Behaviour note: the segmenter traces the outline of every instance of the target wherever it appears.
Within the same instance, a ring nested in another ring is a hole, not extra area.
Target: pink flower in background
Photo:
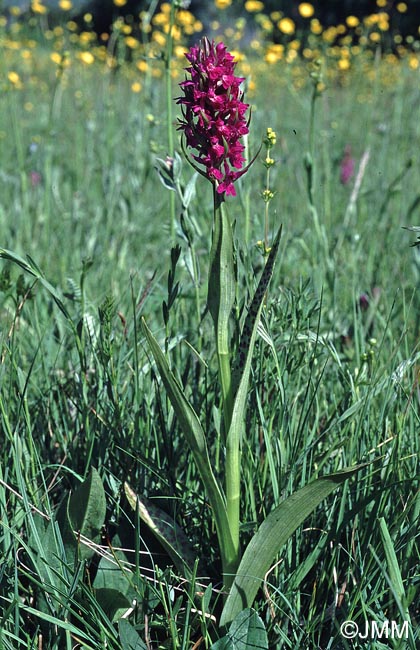
[[[193,155],[196,162],[205,167],[205,175],[216,185],[218,194],[236,195],[233,184],[246,170],[242,169],[244,162],[244,146],[240,139],[249,132],[245,114],[249,106],[243,102],[243,93],[239,88],[244,79],[234,75],[235,64],[234,59],[223,43],[216,44],[204,37],[198,46],[192,47],[185,56],[191,64],[186,70],[190,78],[179,84],[185,96],[178,98],[178,103],[182,105],[183,119],[179,127],[184,133],[187,145],[198,152]]]
[[[31,186],[35,188],[36,187],[42,182],[42,176],[39,172],[35,171],[31,171],[29,174],[29,178],[31,183]]]
[[[352,177],[354,173],[355,165],[355,161],[351,155],[351,149],[350,145],[346,145],[343,157],[340,164],[340,180],[343,185],[348,184]]]
[[[365,311],[369,308],[370,302],[369,296],[365,293],[361,293],[359,297],[358,302],[359,308],[363,311]]]

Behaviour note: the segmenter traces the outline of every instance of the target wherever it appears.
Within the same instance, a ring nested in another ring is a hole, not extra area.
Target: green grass
[[[125,548],[118,561],[118,579],[129,584],[125,593],[138,604],[127,618],[150,648],[190,648],[203,636],[201,647],[210,647],[219,636],[221,569],[212,517],[197,473],[142,336],[139,320],[143,315],[169,357],[206,430],[217,474],[222,465],[217,367],[211,342],[211,320],[204,316],[212,213],[211,190],[200,177],[189,212],[189,241],[178,225],[181,255],[174,274],[180,286],[165,329],[161,303],[168,300],[167,279],[170,266],[170,202],[154,168],[156,156],[166,156],[165,82],[159,79],[136,96],[121,71],[103,72],[94,67],[65,72],[65,86],[44,71],[44,92],[29,83],[20,91],[5,91],[0,98],[3,121],[0,161],[2,247],[32,258],[59,293],[68,313],[66,318],[43,285],[11,262],[1,261],[0,364],[0,648],[126,648],[116,612],[100,603],[95,585],[101,555],[110,556],[112,546]],[[296,91],[286,68],[259,74],[251,126],[250,149],[256,151],[268,125],[277,132],[278,143],[271,154],[279,161],[272,173],[271,227],[284,223],[280,259],[272,282],[254,357],[242,459],[241,539],[244,546],[265,516],[288,495],[317,477],[363,461],[370,464],[318,508],[284,547],[255,604],[269,632],[270,648],[414,648],[418,642],[419,558],[419,282],[420,259],[412,237],[400,227],[417,223],[420,105],[416,73],[401,63],[398,75],[379,64],[374,79],[367,79],[362,66],[351,73],[350,83],[331,82],[316,104],[314,147],[316,223],[308,202],[304,156],[308,148],[311,84]],[[240,311],[263,266],[255,242],[263,238],[264,205],[259,196],[266,172],[258,160],[239,184],[239,199],[229,201],[229,211],[237,226]],[[66,552],[66,535],[56,511],[94,467],[98,470],[106,496],[105,528],[92,555]],[[123,484],[127,479],[135,491],[152,499],[184,529],[199,559],[196,577],[188,585],[168,567],[172,564],[124,497]],[[342,620],[403,620],[404,611],[411,617],[411,636],[406,645],[391,641],[349,642],[339,634]],[[348,208],[354,181],[345,187],[339,183],[339,161],[347,143],[358,163],[367,148],[371,152],[354,208]],[[192,255],[200,272],[198,298],[192,275]],[[33,188],[28,174],[39,171],[43,181]],[[368,310],[359,309],[360,294],[369,295]],[[183,176],[185,184],[194,172],[184,163]],[[44,517],[58,523],[46,531]]]

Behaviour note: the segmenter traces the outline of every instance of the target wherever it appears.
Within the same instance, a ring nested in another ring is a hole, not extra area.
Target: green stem
[[[225,580],[225,585],[228,589],[232,584],[239,564],[240,556],[240,540],[239,536],[240,516],[240,491],[241,469],[241,449],[236,439],[232,442],[232,437],[228,436],[226,447],[225,476],[226,505],[227,515],[230,527],[230,534],[234,551],[234,556],[233,561],[226,571]]]
[[[233,257],[233,237],[229,217],[226,211],[223,197],[218,194],[214,186],[214,220],[208,293],[208,300],[209,310],[212,315],[214,324],[216,348],[223,405],[224,434],[227,436],[230,426],[233,408],[233,402],[230,359],[229,321],[235,297],[235,283]]]
[[[219,370],[219,375],[222,393],[223,405],[223,413],[225,434],[227,437],[230,426],[232,416],[233,408],[232,383],[231,380],[230,354],[224,350],[221,350],[217,345],[217,354]]]
[[[172,72],[173,36],[173,27],[175,23],[175,4],[172,0],[171,5],[169,25],[169,30],[167,40],[165,62],[166,93],[167,115],[167,127],[168,153],[170,157],[174,157],[174,143],[173,128],[172,124],[173,120],[172,105],[173,101],[172,94]],[[175,242],[175,233],[176,213],[175,196],[173,192],[169,192],[170,204],[170,236],[172,244]]]
[[[315,107],[317,95],[316,87],[314,87],[311,99],[310,113],[309,130],[309,152],[307,169],[308,171],[308,192],[309,202],[311,206],[314,206],[314,200],[313,191],[315,178],[314,177],[314,153],[315,145],[314,147],[315,139]]]
[[[266,262],[267,256],[267,251],[269,243],[268,239],[269,235],[269,199],[267,199],[265,205],[265,214],[264,237],[264,249],[265,253],[264,257]],[[267,167],[266,172],[266,187],[267,193],[270,189],[270,167]],[[267,154],[268,158],[269,151],[268,149]]]
[[[229,554],[226,553],[226,549],[222,549],[224,579],[226,588],[231,587],[240,559],[239,533],[240,511],[240,437],[230,435],[234,401],[232,382],[229,325],[235,298],[235,278],[233,237],[230,221],[226,211],[223,196],[219,195],[214,186],[214,219],[208,290],[208,306],[214,322],[216,349],[222,398],[222,405],[226,452],[225,477],[226,501],[226,509],[229,528]]]

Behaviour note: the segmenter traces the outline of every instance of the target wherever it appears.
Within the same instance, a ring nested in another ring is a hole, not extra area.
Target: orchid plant
[[[302,522],[337,485],[349,478],[358,468],[352,468],[315,480],[287,498],[268,515],[242,554],[240,545],[241,451],[250,372],[258,324],[279,247],[281,232],[280,226],[270,248],[266,248],[265,265],[253,296],[242,328],[237,351],[234,359],[231,350],[229,325],[236,316],[234,307],[237,290],[234,260],[234,240],[230,218],[226,210],[226,196],[236,196],[234,183],[248,170],[253,161],[245,166],[243,137],[249,132],[248,104],[243,101],[242,83],[244,79],[235,75],[235,60],[223,43],[214,43],[205,38],[185,55],[190,65],[186,69],[187,77],[180,85],[182,94],[177,100],[182,110],[179,128],[183,137],[182,147],[185,155],[196,170],[213,185],[213,223],[208,276],[207,306],[213,320],[215,349],[218,363],[223,428],[224,456],[224,483],[220,483],[214,473],[205,431],[169,364],[166,356],[143,319],[142,328],[168,396],[202,479],[215,523],[222,562],[223,581],[227,596],[221,619],[221,626],[229,624],[243,609],[251,606],[265,575],[282,546]],[[171,524],[126,484],[126,493],[130,501],[168,550],[177,566],[187,574],[192,561],[186,552],[185,536],[176,524]]]

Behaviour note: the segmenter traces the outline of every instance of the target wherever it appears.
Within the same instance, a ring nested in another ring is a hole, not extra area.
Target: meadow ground
[[[128,60],[121,28],[110,61],[85,38],[57,54],[57,34],[49,39],[3,26],[0,109],[1,254],[0,267],[0,648],[45,648],[244,648],[244,644],[217,645],[222,604],[220,554],[212,515],[202,481],[158,373],[140,322],[145,317],[203,425],[216,477],[223,479],[224,444],[217,362],[206,300],[213,211],[211,186],[184,161],[175,127],[178,107],[166,99],[178,97],[184,62],[177,58],[169,76],[163,58]],[[288,496],[317,477],[366,462],[359,472],[323,501],[288,540],[274,560],[254,606],[267,628],[269,648],[415,648],[419,642],[419,408],[420,258],[415,233],[402,228],[419,224],[420,69],[415,51],[396,55],[361,47],[292,55],[272,45],[264,56],[242,56],[237,69],[246,76],[247,100],[253,106],[247,154],[252,159],[270,127],[277,135],[269,177],[270,200],[266,204],[260,194],[267,189],[266,146],[226,203],[235,229],[237,278],[235,309],[231,321],[232,351],[236,350],[238,324],[262,270],[266,224],[269,244],[280,224],[284,224],[278,261],[265,301],[252,362],[241,462],[241,542],[244,547],[266,515]],[[199,563],[186,581],[161,537],[159,544],[124,485],[126,480],[155,517],[168,517],[182,528]],[[161,183],[156,167],[172,147],[181,155],[180,191],[190,193],[188,209]],[[340,626],[344,622],[408,625],[403,636],[346,639]]]

